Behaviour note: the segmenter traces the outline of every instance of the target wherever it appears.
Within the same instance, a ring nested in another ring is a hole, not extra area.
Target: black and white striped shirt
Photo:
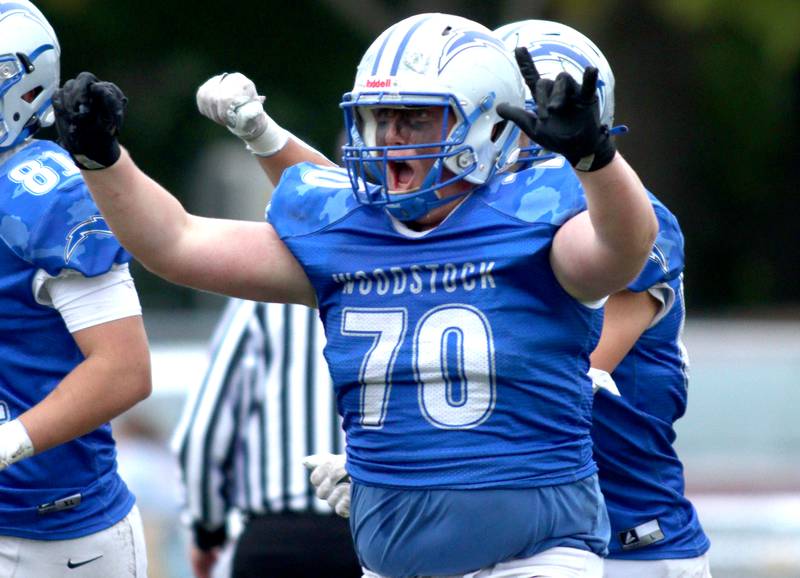
[[[259,303],[231,299],[212,339],[211,361],[201,386],[188,399],[172,445],[178,455],[185,492],[185,508],[191,523],[210,530],[223,527],[228,514],[234,509],[249,515],[295,511],[330,513],[328,504],[315,498],[302,459],[312,453],[342,453],[344,446],[344,436],[335,407],[335,397],[327,365],[322,353],[325,342],[323,328],[316,311],[303,306]]]

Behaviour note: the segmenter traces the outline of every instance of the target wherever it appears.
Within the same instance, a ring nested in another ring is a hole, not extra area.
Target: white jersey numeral
[[[485,421],[492,413],[495,403],[494,343],[490,325],[485,316],[476,308],[466,305],[444,305],[428,311],[418,322],[414,338],[414,368],[419,386],[419,403],[422,413],[431,424],[442,429],[469,429]]]
[[[55,188],[63,177],[69,177],[80,173],[79,169],[64,154],[51,151],[46,151],[42,154],[42,158],[50,159],[57,164],[61,175],[54,169],[43,164],[40,160],[32,159],[18,165],[7,174],[11,180],[21,185],[31,194],[38,196],[45,195]]]
[[[31,194],[37,196],[46,194],[52,190],[60,181],[59,175],[52,169],[44,165],[38,160],[29,160],[13,168],[8,174],[9,178],[13,181],[20,184]]]
[[[390,392],[392,371],[399,348],[405,336],[407,324],[407,313],[405,309],[346,308],[343,312],[342,335],[365,337],[373,337],[373,343],[365,355],[361,366],[359,378],[361,385],[361,425],[368,428],[382,428],[385,419]]]
[[[440,429],[470,429],[482,423],[493,413],[496,400],[496,389],[493,334],[487,318],[476,307],[460,304],[441,305],[428,311],[416,323],[413,341],[413,369],[418,387],[418,401],[421,413],[429,423]],[[392,385],[392,373],[398,353],[406,334],[408,323],[408,314],[406,308],[346,308],[343,312],[341,333],[348,336],[373,338],[373,343],[365,355],[360,368],[361,397],[360,403],[362,427],[381,428],[385,422]]]

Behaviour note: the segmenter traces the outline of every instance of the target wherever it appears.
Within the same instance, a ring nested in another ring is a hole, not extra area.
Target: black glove
[[[521,108],[502,103],[497,106],[498,115],[515,123],[531,139],[546,149],[563,155],[576,170],[593,171],[606,166],[614,157],[616,150],[610,138],[609,127],[600,123],[599,104],[596,92],[598,68],[588,67],[584,70],[583,82],[580,86],[568,73],[562,72],[553,80],[541,78],[527,49],[519,46],[514,52],[520,71],[536,102],[536,112],[531,113]]]
[[[101,169],[113,165],[120,157],[120,148],[117,139],[124,118],[127,99],[120,89],[112,83],[99,81],[94,75],[88,72],[82,72],[74,79],[68,80],[54,95],[52,100],[56,118],[56,126],[61,144],[70,154],[79,167],[89,170]]]

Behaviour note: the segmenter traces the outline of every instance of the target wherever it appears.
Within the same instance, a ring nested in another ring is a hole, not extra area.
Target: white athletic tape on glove
[[[13,420],[0,425],[0,470],[4,469],[10,465],[20,460],[33,455],[34,449],[27,431],[22,423],[18,420]]]
[[[305,457],[302,464],[310,471],[310,480],[316,489],[316,494],[318,498],[325,500],[338,515],[345,518],[349,517],[351,486],[349,476],[346,470],[345,455],[341,454],[316,454]]]
[[[237,72],[230,74],[226,73],[212,77],[200,86],[196,95],[197,106],[200,113],[216,123],[226,127],[235,135],[243,140],[250,151],[259,156],[270,156],[280,151],[288,141],[289,133],[279,125],[264,111],[263,104],[265,97],[259,95],[253,82],[243,74]]]

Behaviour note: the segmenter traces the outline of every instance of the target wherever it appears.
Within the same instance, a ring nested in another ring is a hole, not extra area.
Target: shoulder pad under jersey
[[[88,277],[105,273],[116,263],[130,262],[130,256],[121,248],[96,206],[78,170],[66,152],[53,142],[35,140],[5,161],[0,169],[0,239],[19,257],[55,277],[64,269],[76,270]]]
[[[308,163],[301,163],[285,170],[278,185],[274,190],[271,201],[267,209],[267,219],[273,226],[281,238],[303,235],[315,232],[341,219],[360,206],[353,192],[350,180],[345,169],[324,167]]]

